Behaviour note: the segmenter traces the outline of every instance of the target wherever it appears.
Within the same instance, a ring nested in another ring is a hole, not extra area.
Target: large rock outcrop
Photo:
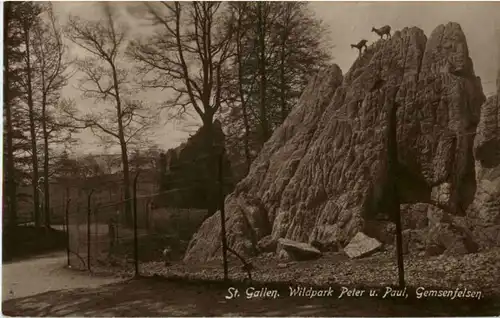
[[[474,198],[476,181],[473,156],[474,136],[484,98],[479,78],[475,76],[464,35],[458,23],[437,26],[428,40],[421,29],[414,27],[395,32],[391,39],[377,41],[359,58],[343,78],[340,68],[335,65],[319,73],[309,84],[298,103],[286,120],[268,141],[254,162],[248,175],[226,199],[226,225],[229,244],[243,254],[250,255],[257,252],[257,241],[270,234],[274,239],[283,238],[310,243],[346,245],[360,230],[370,235],[371,221],[385,215],[391,199],[388,184],[387,132],[389,125],[389,110],[397,106],[396,119],[400,168],[398,182],[402,203],[415,203],[422,202],[439,205],[454,215],[464,215]],[[204,260],[220,256],[220,214],[216,213],[203,224],[191,240],[185,260]]]
[[[482,249],[500,245],[500,71],[497,83],[497,95],[490,97],[483,105],[481,109],[481,116],[477,131],[474,148],[476,163],[477,190],[475,199],[467,212],[467,217],[475,239]]]
[[[211,194],[207,188],[208,182],[213,176],[213,171],[216,170],[219,164],[219,154],[215,153],[209,155],[206,146],[207,128],[201,127],[198,131],[189,138],[188,141],[173,149],[169,149],[166,153],[161,155],[159,162],[160,178],[160,192],[163,192],[155,201],[155,205],[182,208],[190,208],[207,209],[210,203],[210,199],[219,193],[215,186],[209,188],[214,188]],[[225,155],[223,159],[224,189],[224,193],[228,194],[235,188],[232,179],[230,162]],[[225,137],[221,127],[220,122],[216,120],[213,124],[212,131],[213,144],[217,145],[223,145]]]

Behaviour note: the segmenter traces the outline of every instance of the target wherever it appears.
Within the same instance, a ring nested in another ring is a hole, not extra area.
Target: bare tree
[[[223,91],[227,74],[228,61],[232,51],[232,26],[226,22],[228,18],[221,2],[144,2],[147,12],[146,19],[152,22],[155,32],[152,36],[134,41],[130,45],[129,53],[139,64],[144,75],[143,87],[147,88],[154,87],[168,90],[174,97],[165,104],[170,110],[174,109],[180,113],[192,110],[199,115],[202,122],[202,128],[205,132],[207,152],[213,154],[213,126],[214,118],[224,101]],[[216,171],[215,167],[216,161],[214,156],[209,156],[207,169],[212,173]],[[212,174],[208,179],[207,191],[213,191],[216,174]],[[209,204],[209,214],[215,213],[215,201]],[[216,197],[213,192],[209,197]]]
[[[331,58],[328,52],[329,46],[327,39],[327,30],[321,20],[317,19],[308,7],[308,2],[286,2],[282,4],[277,8],[278,12],[277,17],[274,21],[274,31],[271,37],[271,41],[276,48],[275,56],[271,61],[277,71],[275,84],[277,93],[277,115],[278,125],[282,123],[287,117],[292,105],[298,100],[303,89],[308,82],[311,75],[323,67]]]
[[[114,12],[108,3],[103,3],[104,20],[88,21],[75,17],[70,17],[67,28],[66,33],[70,40],[86,51],[88,56],[77,61],[77,66],[82,76],[79,83],[79,88],[82,92],[84,98],[91,98],[104,105],[113,105],[109,107],[104,107],[98,112],[88,113],[79,118],[74,109],[66,108],[66,112],[74,120],[80,123],[82,128],[90,128],[95,135],[101,138],[102,142],[117,144],[120,148],[123,174],[126,223],[132,224],[130,181],[128,150],[130,144],[140,142],[153,122],[156,116],[152,115],[149,108],[141,101],[131,98],[134,92],[133,84],[124,54],[124,50],[127,44],[128,29],[123,25],[118,24]]]
[[[32,170],[31,181],[33,192],[33,210],[35,226],[40,227],[39,190],[38,184],[39,176],[38,147],[37,142],[37,117],[34,103],[33,76],[32,45],[32,34],[34,26],[38,23],[41,11],[41,7],[37,4],[27,2],[23,2],[23,4],[19,9],[19,13],[22,18],[22,33],[24,49],[24,73],[22,77],[22,84],[26,98],[26,102],[28,110],[29,126],[29,133],[31,141],[31,147],[30,151],[31,155]]]
[[[266,103],[267,79],[266,68],[266,33],[269,32],[268,19],[270,12],[270,4],[268,3],[259,1],[256,5],[257,7],[257,24],[258,52],[257,66],[258,64],[259,86],[259,115],[261,130],[260,132],[262,145],[270,137],[270,129],[268,121],[268,117]]]
[[[245,38],[250,28],[249,24],[249,4],[246,2],[232,2],[229,4],[233,18],[233,22],[235,25],[235,29],[233,33],[233,41],[235,45],[235,49],[233,63],[233,72],[236,73],[234,81],[234,85],[229,85],[227,93],[237,97],[230,99],[229,106],[229,111],[234,113],[230,117],[237,117],[242,118],[242,125],[233,125],[239,121],[228,122],[226,125],[229,133],[234,126],[236,135],[243,133],[243,150],[245,161],[244,175],[248,173],[252,160],[250,145],[250,137],[251,131],[249,113],[247,102],[247,95],[245,89],[245,76],[244,67],[249,56],[244,54]],[[251,83],[256,83],[254,78]]]
[[[152,146],[141,149],[137,148],[132,152],[130,160],[134,170],[136,171],[143,170],[150,171],[154,171],[158,169],[158,162],[160,157],[161,151],[156,145],[152,145]]]
[[[31,146],[28,140],[26,127],[30,127],[24,108],[26,101],[26,89],[25,85],[26,73],[24,38],[24,16],[36,17],[37,11],[35,7],[23,2],[4,2],[4,80],[3,84],[4,88],[4,120],[5,124],[4,135],[4,189],[3,203],[4,211],[8,211],[5,215],[4,222],[9,226],[15,226],[17,222],[17,204],[18,198],[17,187],[24,179],[19,168],[26,164],[31,165],[31,157],[29,153]],[[26,174],[27,179],[31,179],[31,174]]]
[[[76,159],[79,166],[80,177],[86,180],[95,177],[101,177],[106,175],[105,168],[98,161],[96,156],[92,154],[87,154]]]
[[[65,47],[63,44],[63,39],[50,3],[44,6],[44,12],[47,14],[46,21],[39,20],[33,29],[33,48],[34,64],[37,77],[37,81],[35,89],[39,91],[39,100],[41,108],[39,121],[41,122],[43,143],[43,177],[44,213],[46,226],[50,226],[50,193],[49,189],[50,165],[50,143],[57,141],[53,139],[55,133],[62,133],[61,128],[57,125],[56,120],[55,107],[59,101],[61,94],[61,90],[65,84],[66,86],[69,75],[67,71],[69,64],[64,60],[65,56]],[[71,138],[71,134],[64,136],[59,135],[58,142],[62,142]]]
[[[115,154],[105,153],[102,155],[102,159],[104,163],[104,170],[105,170],[107,174],[112,174],[118,170],[121,166],[121,158],[117,157]]]
[[[18,49],[20,41],[18,37],[16,38],[12,31],[13,27],[12,22],[14,18],[14,10],[12,2],[4,2],[4,48],[3,52],[4,60],[4,113],[6,125],[5,131],[6,149],[4,153],[5,171],[5,181],[4,187],[5,191],[3,208],[8,210],[9,225],[15,226],[17,222],[17,217],[16,192],[17,186],[14,174],[15,169],[14,162],[14,149],[13,145],[14,137],[14,133],[11,106],[13,100],[12,96],[14,92],[12,88],[12,80],[11,60],[16,49]]]
[[[148,75],[143,82],[143,86],[147,88],[158,88],[167,89],[174,93],[174,97],[165,104],[166,107],[178,108],[185,112],[187,106],[191,106],[199,116],[205,126],[209,126],[213,123],[214,115],[220,107],[221,101],[225,64],[230,55],[230,38],[231,32],[224,29],[221,23],[224,17],[219,2],[192,2],[186,3],[172,2],[144,3],[148,10],[148,18],[156,28],[153,36],[140,40],[133,41],[130,47],[129,54],[141,64],[143,74]]]
[[[227,135],[227,142],[232,145],[229,151],[234,167],[243,166],[243,160],[245,168],[236,170],[238,180],[245,175],[252,160],[276,128],[281,125],[298,100],[310,77],[328,64],[331,59],[329,51],[330,45],[326,28],[322,21],[316,18],[306,2],[229,2],[233,17],[233,40],[236,52],[232,58],[228,93],[231,97],[222,117],[224,121]]]

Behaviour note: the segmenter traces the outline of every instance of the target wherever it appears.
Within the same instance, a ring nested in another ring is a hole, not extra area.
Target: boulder
[[[421,229],[416,230],[414,229],[407,229],[402,232],[403,243],[402,246],[403,250],[403,254],[413,254],[418,253],[425,250],[425,241],[426,231]]]
[[[465,224],[461,224],[460,220],[455,220],[450,216],[446,215],[443,211],[444,216],[441,222],[437,222],[430,227],[427,233],[425,242],[427,255],[432,256],[443,254],[448,255],[462,255],[477,252],[478,246],[474,241],[470,231]]]
[[[472,230],[473,239],[478,245],[479,250],[486,250],[491,248],[500,247],[500,225],[476,225]]]
[[[468,218],[452,215],[438,207],[431,204],[421,203],[404,205],[406,213],[402,216],[402,224],[412,224],[411,219],[415,217],[415,213],[418,214],[418,222],[422,226],[411,226],[403,230],[403,247],[404,253],[418,253],[425,251],[427,256],[434,256],[443,254],[450,255],[460,255],[478,251],[478,247],[476,243],[472,229],[473,227]],[[411,220],[404,220],[408,218]]]
[[[278,250],[276,254],[277,254],[277,258],[283,262],[289,262],[294,260],[292,256],[285,250],[283,249],[279,250]]]
[[[389,221],[365,221],[363,229],[363,233],[368,236],[376,239],[384,244],[390,245],[394,243],[396,231],[396,227],[394,223]],[[402,220],[405,220],[405,217],[402,217]]]
[[[428,220],[429,227],[433,227],[440,223],[448,223],[452,222],[452,219],[450,215],[441,209],[437,207],[433,206],[428,206],[428,208],[426,216]]]
[[[315,248],[322,252],[322,253],[327,252],[337,252],[342,249],[342,248],[339,242],[322,242],[317,240],[313,240],[310,244]]]
[[[427,203],[418,203],[414,204],[401,204],[401,213],[402,217],[401,218],[403,229],[422,229],[427,227],[429,223],[428,215],[430,210],[431,211],[437,208]]]
[[[460,25],[450,22],[435,29],[428,39],[421,29],[414,27],[395,32],[391,39],[374,42],[354,63],[344,77],[336,64],[323,70],[312,79],[299,100],[281,126],[276,129],[254,161],[247,176],[239,182],[226,201],[228,240],[232,247],[243,253],[255,252],[259,240],[269,234],[299,242],[315,242],[346,245],[359,232],[364,232],[365,223],[380,214],[387,214],[392,203],[389,182],[387,137],[389,126],[397,125],[399,165],[398,186],[402,203],[423,203],[435,198],[448,207],[452,214],[461,215],[474,200],[475,190],[471,185],[475,183],[473,147],[475,130],[479,120],[480,108],[485,99],[479,79],[474,72],[465,37]],[[203,261],[220,255],[219,233],[210,218],[201,227],[184,259]],[[398,105],[395,123],[389,120],[389,111]]]
[[[300,261],[310,260],[319,258],[323,255],[319,250],[308,244],[300,242],[293,241],[288,239],[280,238],[278,241],[277,252],[279,259],[290,259]]]
[[[451,184],[447,182],[440,184],[437,186],[432,187],[431,194],[431,200],[437,204],[441,205],[447,205],[450,200],[451,188]]]
[[[259,241],[257,245],[260,253],[264,253],[275,252],[277,248],[277,244],[278,244],[277,240],[272,237],[271,235],[267,235],[260,240]]]
[[[500,246],[500,134],[500,84],[499,86],[497,95],[489,98],[483,105],[481,109],[481,116],[474,145],[476,184],[476,194],[475,199],[467,211],[467,217],[472,224],[472,229],[474,240],[478,243],[481,250]],[[500,83],[500,77],[497,83]]]
[[[361,232],[358,232],[350,242],[344,249],[345,253],[351,258],[358,258],[370,255],[378,250],[382,247],[382,244],[377,240],[368,236]]]

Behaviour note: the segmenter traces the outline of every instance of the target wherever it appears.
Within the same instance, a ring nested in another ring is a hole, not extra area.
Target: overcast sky
[[[499,45],[498,36],[500,28],[500,2],[349,2],[319,1],[310,3],[311,7],[322,20],[329,26],[330,36],[335,47],[332,52],[336,62],[345,74],[357,56],[357,52],[349,47],[351,43],[357,43],[362,37],[370,42],[378,39],[377,35],[370,32],[372,26],[379,27],[386,24],[391,25],[393,32],[407,27],[416,26],[422,28],[428,37],[436,26],[450,22],[459,22],[467,38],[470,54],[473,61],[476,74],[482,78],[484,92],[488,95],[492,94],[495,90],[496,73],[499,66]],[[78,15],[83,18],[95,16],[98,9],[97,2],[54,2],[54,8],[62,23],[68,14]],[[156,136],[153,140],[162,148],[168,149],[176,146],[187,139],[189,133],[185,131],[178,125],[170,123],[156,130]],[[103,151],[89,132],[82,135],[83,143],[78,152],[86,153]],[[64,89],[63,94],[67,97],[78,98],[79,94],[71,85]],[[78,100],[80,109],[95,107],[92,101],[86,100]],[[150,100],[154,102],[165,99],[161,93],[148,94]],[[132,23],[134,32],[142,32],[130,16],[126,22]],[[115,3],[119,6],[125,3]]]

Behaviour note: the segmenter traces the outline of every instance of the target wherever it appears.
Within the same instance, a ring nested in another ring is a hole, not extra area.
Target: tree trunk
[[[266,88],[267,90],[266,73],[265,53],[266,45],[265,40],[266,30],[264,12],[263,7],[264,3],[259,2],[257,3],[258,9],[258,30],[259,52],[259,57],[258,61],[259,67],[259,79],[260,77],[259,97],[261,133],[261,145],[263,145],[267,140],[269,136],[269,130],[268,117],[266,103]]]
[[[248,112],[246,103],[242,102],[243,119],[244,125],[245,134],[244,137],[244,147],[246,166],[245,173],[245,177],[249,172],[252,161],[250,150],[250,126],[248,116]]]
[[[15,179],[15,170],[13,148],[13,131],[11,107],[9,97],[10,99],[10,78],[9,67],[8,40],[9,38],[8,33],[11,10],[11,2],[5,2],[4,5],[4,62],[4,105],[6,121],[6,147],[7,147],[5,156],[6,160],[6,194],[9,222],[9,226],[15,227],[17,223],[17,202],[16,193],[17,187]]]
[[[34,110],[33,98],[32,89],[31,66],[30,52],[29,25],[25,22],[23,30],[26,49],[26,61],[27,83],[27,101],[29,112],[30,130],[32,158],[32,164],[33,172],[32,177],[33,199],[34,216],[35,220],[35,226],[38,227],[40,226],[40,220],[39,199],[38,186],[39,172],[37,152],[36,132]]]
[[[246,166],[245,177],[248,173],[250,168],[251,163],[250,146],[249,147],[250,139],[250,127],[249,123],[247,106],[244,93],[243,84],[243,67],[241,59],[241,24],[241,19],[242,11],[238,15],[237,35],[236,44],[236,56],[238,64],[238,74],[239,92],[241,103],[243,119],[244,127],[244,150],[245,154]]]
[[[133,223],[131,204],[130,199],[131,201],[130,182],[130,176],[128,159],[127,150],[127,146],[123,138],[123,141],[120,141],[121,145],[121,154],[123,167],[123,171],[124,191],[123,190],[125,205],[125,220],[127,225],[131,226]]]
[[[125,221],[128,226],[132,226],[133,222],[131,199],[130,184],[130,180],[129,163],[127,145],[125,138],[123,125],[121,101],[119,90],[119,85],[117,73],[113,60],[108,60],[109,63],[112,69],[113,81],[113,85],[114,85],[118,124],[118,135],[120,144],[123,169],[123,183],[124,190],[123,192],[125,204]]]
[[[44,178],[44,203],[45,225],[46,227],[50,227],[51,223],[50,214],[50,200],[49,169],[49,151],[48,134],[45,119],[42,122],[43,127],[44,141],[44,161],[43,166],[44,166],[43,170]],[[45,105],[42,107],[44,108],[43,112],[45,112]]]
[[[47,129],[46,109],[47,99],[45,88],[45,75],[44,77],[45,64],[42,68],[41,76],[42,78],[42,118],[42,125],[44,145],[44,160],[43,164],[44,186],[44,205],[45,225],[48,229],[50,227],[51,219],[50,209],[49,174],[49,133]]]
[[[205,146],[207,158],[206,162],[207,162],[206,198],[207,208],[207,217],[212,216],[217,210],[217,186],[216,188],[217,180],[217,154],[216,149],[220,148],[214,143],[214,135],[213,114],[209,111],[207,111],[203,119],[203,125],[202,130],[204,131],[205,139]]]
[[[280,102],[281,120],[280,124],[284,122],[288,114],[287,102],[286,97],[287,90],[286,85],[285,71],[286,67],[286,57],[288,37],[288,31],[290,16],[290,4],[286,3],[285,6],[285,15],[283,23],[283,26],[280,49],[280,64],[279,68],[280,88]]]
[[[286,39],[286,35],[285,33],[281,47],[280,58],[280,98],[281,118],[281,122],[282,124],[285,120],[288,114],[286,102],[286,92],[285,71],[285,51]]]

